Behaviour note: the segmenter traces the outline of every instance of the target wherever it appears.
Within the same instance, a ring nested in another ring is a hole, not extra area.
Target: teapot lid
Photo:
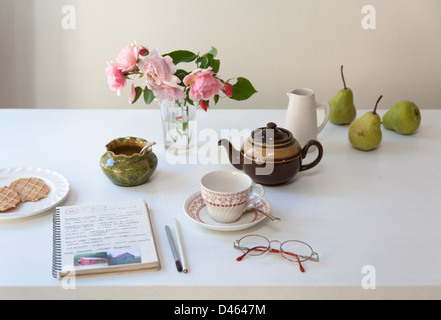
[[[293,138],[292,134],[289,130],[282,128],[277,127],[277,124],[273,122],[269,122],[266,127],[259,128],[255,130],[251,133],[251,138],[256,142],[264,144],[281,145],[292,142]]]
[[[302,149],[298,141],[293,136],[289,130],[283,128],[279,128],[274,122],[269,122],[266,127],[256,129],[252,132],[250,137],[245,141],[242,148],[244,156],[259,163],[262,162],[285,162],[297,158],[300,154]]]

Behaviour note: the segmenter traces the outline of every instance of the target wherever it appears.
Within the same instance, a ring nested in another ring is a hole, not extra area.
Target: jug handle
[[[329,102],[322,102],[317,105],[317,108],[322,107],[326,108],[325,109],[325,117],[323,121],[319,127],[318,125],[317,132],[318,133],[320,133],[324,128],[328,121],[330,116],[331,106]]]
[[[303,159],[307,156],[308,152],[308,149],[312,146],[316,146],[318,150],[318,154],[316,159],[312,162],[308,164],[305,165],[301,164],[299,172],[300,171],[302,171],[310,169],[317,165],[321,160],[323,155],[323,148],[321,144],[316,140],[310,140],[303,148],[301,154],[301,158]]]

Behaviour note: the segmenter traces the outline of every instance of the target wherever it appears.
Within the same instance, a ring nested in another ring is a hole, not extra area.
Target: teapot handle
[[[308,149],[312,146],[316,146],[318,150],[318,154],[316,159],[312,162],[308,164],[305,165],[301,164],[299,172],[300,171],[302,171],[310,169],[317,165],[321,160],[323,155],[323,148],[321,144],[316,140],[310,140],[303,148],[301,154],[301,158],[303,159],[307,156],[308,152]]]

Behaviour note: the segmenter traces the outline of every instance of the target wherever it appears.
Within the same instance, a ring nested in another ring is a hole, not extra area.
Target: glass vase
[[[160,105],[162,121],[164,145],[167,152],[178,154],[188,153],[195,145],[196,135],[196,107],[186,103],[182,104],[174,103],[170,103],[163,101]]]

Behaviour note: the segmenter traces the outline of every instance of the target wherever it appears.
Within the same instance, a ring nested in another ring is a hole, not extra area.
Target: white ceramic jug
[[[318,133],[322,131],[329,119],[331,105],[328,102],[316,103],[314,91],[310,89],[296,89],[286,94],[289,96],[289,102],[286,117],[285,128],[292,132],[295,139],[299,142],[302,147],[310,140],[317,140]],[[318,127],[317,122],[317,113],[316,111],[318,107],[325,107],[325,116],[323,121]]]

